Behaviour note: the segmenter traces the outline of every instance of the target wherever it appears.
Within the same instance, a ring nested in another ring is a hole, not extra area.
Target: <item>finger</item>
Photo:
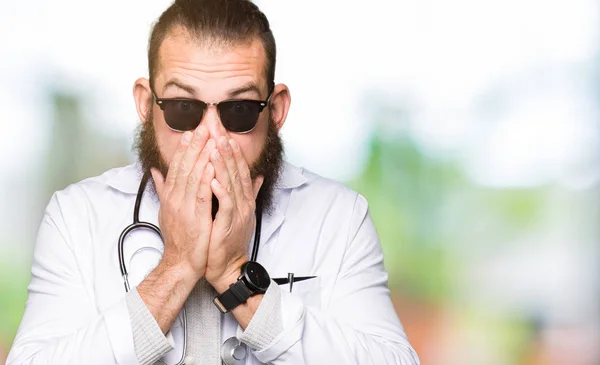
[[[215,143],[213,139],[209,139],[209,140],[201,151],[197,161],[196,162],[193,170],[188,177],[186,189],[184,197],[184,204],[190,207],[191,210],[195,209],[197,196],[198,196],[201,183],[206,168],[209,161],[210,152],[215,149]],[[208,180],[207,185],[210,185],[210,180]]]
[[[213,165],[215,169],[215,178],[227,193],[231,195],[231,199],[235,204],[235,196],[233,192],[233,188],[230,179],[229,173],[227,169],[226,164],[223,158],[218,149],[216,149],[211,152],[210,160]]]
[[[163,200],[162,199],[164,188],[165,181],[162,174],[159,170],[155,168],[151,168],[151,174],[154,182],[155,188],[159,198],[159,200]]]
[[[260,175],[254,180],[253,184],[253,188],[254,192],[253,191],[255,201],[264,181],[264,176]]]
[[[180,143],[177,149],[170,162],[165,185],[164,194],[168,195],[173,188],[176,180],[180,162],[191,140],[192,134],[191,132],[185,132],[182,136]]]
[[[213,192],[211,188],[211,183],[215,175],[215,171],[213,166],[210,162],[204,168],[200,184],[195,201],[195,215],[198,217],[202,217],[204,218],[211,217],[212,207],[212,196]],[[211,220],[210,220],[212,225],[212,218]]]
[[[212,191],[217,198],[219,202],[219,208],[215,221],[219,226],[220,229],[225,229],[228,227],[230,227],[233,220],[233,209],[234,205],[232,200],[232,196],[218,180],[217,178],[213,178],[210,185]],[[215,168],[215,172],[217,171]]]
[[[253,195],[253,187],[252,183],[251,174],[247,163],[240,149],[235,140],[231,139],[230,144],[234,158],[235,158],[240,181],[243,195],[248,201],[252,201]],[[254,200],[256,198],[254,195]]]
[[[188,176],[193,170],[200,153],[204,147],[208,139],[208,132],[204,126],[200,125],[195,131],[187,149],[184,154],[179,165],[177,176],[173,190],[171,194],[175,200],[179,199],[183,199],[188,181]]]
[[[221,137],[219,141],[219,150],[225,162],[226,167],[228,172],[232,189],[235,196],[235,202],[242,202],[244,198],[243,192],[240,180],[240,177],[236,161],[230,144],[226,137]]]

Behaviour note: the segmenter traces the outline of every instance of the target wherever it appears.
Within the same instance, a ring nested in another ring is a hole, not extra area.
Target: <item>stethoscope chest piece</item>
[[[231,337],[224,342],[221,348],[221,356],[222,360],[225,365],[241,365],[245,363],[245,359],[247,356],[247,349],[246,345],[242,343],[235,337]]]

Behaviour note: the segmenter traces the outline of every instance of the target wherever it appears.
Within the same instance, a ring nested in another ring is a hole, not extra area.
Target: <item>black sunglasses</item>
[[[255,127],[258,121],[259,115],[268,104],[274,88],[272,88],[266,100],[262,101],[258,100],[226,100],[216,103],[207,103],[196,99],[178,98],[171,98],[169,99],[159,98],[153,93],[154,99],[164,113],[164,118],[169,128],[175,131],[182,132],[194,130],[201,122],[205,111],[208,106],[212,105],[216,106],[218,111],[221,122],[228,131],[236,133],[247,133],[252,131]]]

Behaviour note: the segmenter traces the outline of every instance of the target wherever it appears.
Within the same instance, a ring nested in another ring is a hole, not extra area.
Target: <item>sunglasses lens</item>
[[[205,104],[199,102],[176,100],[163,100],[163,110],[166,123],[171,128],[178,131],[187,131],[194,130],[201,122],[203,114],[205,108]]]
[[[259,115],[263,108],[259,102],[251,101],[226,101],[220,103],[218,106],[221,121],[226,129],[232,132],[241,133],[250,131],[254,128],[258,120]]]

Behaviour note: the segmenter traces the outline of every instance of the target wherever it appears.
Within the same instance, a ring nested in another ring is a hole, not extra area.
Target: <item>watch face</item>
[[[248,281],[258,289],[261,290],[266,290],[270,283],[270,278],[266,270],[259,264],[255,262],[248,262],[246,266],[246,270],[245,270]]]

